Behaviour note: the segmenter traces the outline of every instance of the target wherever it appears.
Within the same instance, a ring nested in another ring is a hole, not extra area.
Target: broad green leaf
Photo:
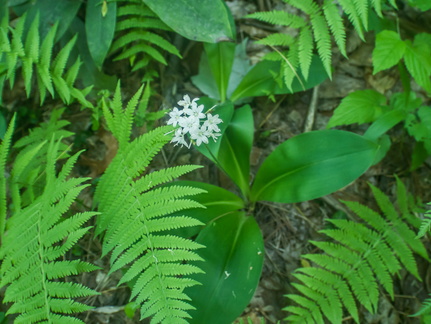
[[[406,120],[406,127],[409,134],[414,137],[416,141],[431,141],[431,107],[423,106],[418,109],[417,114],[409,114]]]
[[[163,1],[155,0],[142,0],[146,5],[159,16],[162,21],[180,35],[194,41],[214,43],[225,40],[235,39],[235,27],[232,23],[231,14],[224,2],[220,0],[203,0],[199,1],[191,0]]]
[[[378,145],[356,134],[338,130],[322,130],[305,133],[294,137],[279,145],[268,157],[263,163],[256,175],[251,194],[251,201],[255,202],[261,200],[286,203],[300,202],[317,198],[331,193],[347,185],[356,179],[372,165],[378,150]]]
[[[81,1],[63,1],[41,0],[35,1],[26,1],[26,4],[14,7],[14,11],[20,16],[25,12],[27,12],[27,21],[30,22],[34,20],[37,14],[40,14],[40,19],[39,30],[41,39],[44,39],[47,34],[54,24],[58,23],[58,30],[55,36],[55,41],[58,41],[68,29],[73,19],[75,18],[82,3]]]
[[[277,76],[280,72],[281,66],[281,61],[276,61],[264,60],[258,63],[247,73],[242,81],[232,94],[230,99],[235,102],[242,98],[258,96],[266,96],[272,94],[282,94],[293,93],[309,89],[323,82],[328,77],[321,62],[317,56],[313,56],[308,79],[306,82],[302,81],[304,88],[295,76],[292,85],[292,91],[287,88],[284,83],[280,85],[277,81]],[[303,80],[301,73],[298,73],[302,80]]]
[[[423,12],[431,9],[431,2],[428,0],[408,0],[409,5],[419,8]]]
[[[226,99],[228,86],[228,82],[231,74],[235,51],[235,44],[230,42],[221,42],[216,44],[206,43],[204,44],[205,52],[208,58],[208,63],[209,63],[213,78],[215,79],[219,93],[220,99],[223,103]]]
[[[115,30],[117,5],[115,1],[111,1],[107,3],[105,1],[95,0],[88,0],[86,10],[86,14],[85,27],[88,46],[91,55],[97,67],[100,69],[107,54],[113,40]]]
[[[250,107],[247,105],[235,110],[230,122],[223,123],[222,126],[226,127],[224,133],[216,142],[212,141],[207,145],[196,147],[199,151],[215,163],[223,171],[227,174],[240,189],[244,197],[248,197],[249,193],[249,182],[250,162],[249,162],[252,144],[253,140],[254,128],[252,112]],[[231,112],[226,109],[226,113]],[[227,108],[230,106],[223,105]]]
[[[254,122],[252,112],[250,106],[246,105],[236,110],[230,123],[221,139],[220,149],[217,157],[217,161],[221,168],[238,186],[245,197],[249,196],[250,162],[250,155],[253,141],[254,127]]]
[[[372,54],[373,66],[373,75],[381,71],[389,68],[395,65],[400,61],[404,54],[406,46],[405,42],[403,42],[398,34],[393,31],[385,30],[376,35],[376,44]]]
[[[217,106],[212,110],[212,115],[218,114],[219,118],[224,121],[218,125],[221,131],[222,136],[229,125],[232,118],[234,111],[233,103],[227,102]],[[197,150],[203,154],[208,158],[214,162],[214,157],[218,156],[220,148],[221,142],[221,138],[219,138],[215,141],[210,138],[209,144],[205,145],[195,146]],[[216,101],[209,98],[204,97],[199,99],[198,104],[205,104],[205,111],[206,111],[216,104]]]
[[[212,72],[208,58],[208,55],[205,51],[201,56],[199,66],[199,73],[191,78],[193,82],[204,94],[210,97],[223,102],[219,89],[221,88],[216,81],[214,77],[214,73]],[[246,48],[246,39],[241,43],[237,45],[236,44],[233,62],[231,69],[227,87],[227,92],[226,97],[229,99],[232,93],[250,69],[251,68],[247,54],[245,50]],[[219,43],[224,44],[221,48],[226,50],[234,44],[230,43]],[[227,71],[226,64],[222,63]],[[222,62],[224,58],[224,55],[222,55]],[[227,55],[230,56],[231,52]],[[211,45],[216,46],[218,45]]]
[[[195,195],[189,197],[206,208],[205,209],[199,208],[189,209],[177,215],[186,215],[194,218],[205,224],[207,224],[215,219],[223,216],[231,212],[240,210],[246,207],[243,200],[235,194],[220,187],[202,182],[192,181],[175,181],[164,186],[180,185],[185,186],[190,186],[202,189],[207,192]],[[203,226],[199,226],[197,227],[187,227],[171,231],[172,234],[187,238],[193,237],[199,233]]]
[[[365,90],[361,90],[351,93],[341,101],[340,105],[335,110],[333,115],[328,123],[327,128],[329,128],[340,125],[347,125],[355,123],[361,124],[375,121],[385,110],[384,107],[386,103],[386,97],[374,90],[369,89]]]
[[[202,284],[185,289],[185,293],[192,299],[191,303],[196,309],[189,312],[191,318],[189,324],[211,324],[230,323],[242,313],[252,297],[259,281],[263,264],[264,246],[261,232],[254,218],[250,216],[246,216],[244,212],[233,212],[215,220],[205,227],[195,241],[207,247],[199,251],[200,256],[206,261],[198,265],[205,272],[191,277]]]
[[[431,93],[431,52],[430,47],[426,44],[420,43],[417,45],[413,45],[410,41],[406,41],[406,49],[404,57],[405,63],[408,70],[416,82],[418,84],[422,87],[429,93]]]

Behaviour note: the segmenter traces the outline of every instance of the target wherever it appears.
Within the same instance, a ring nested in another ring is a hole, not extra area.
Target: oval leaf
[[[235,35],[230,12],[223,2],[219,0],[203,0],[199,1],[191,0],[162,1],[158,0],[142,0],[146,5],[159,16],[159,18],[176,32],[185,37],[191,40],[213,43],[223,40],[234,39]]]
[[[294,203],[314,199],[331,193],[347,185],[356,179],[372,165],[378,148],[377,144],[353,133],[337,130],[322,130],[302,134],[292,138],[279,145],[266,159],[257,173],[252,189],[252,201],[263,200],[286,203]]]
[[[207,246],[198,253],[206,261],[198,266],[205,272],[192,277],[202,284],[185,289],[185,293],[192,299],[191,305],[197,308],[189,313],[192,318],[189,323],[208,324],[230,323],[240,315],[251,299],[258,284],[262,269],[264,248],[262,235],[254,218],[246,216],[244,212],[233,212],[210,223],[198,236],[196,242]]]
[[[97,67],[100,69],[111,45],[114,36],[116,21],[116,1],[111,1],[109,2],[97,0],[88,0],[87,6],[85,26],[88,46],[92,57]]]

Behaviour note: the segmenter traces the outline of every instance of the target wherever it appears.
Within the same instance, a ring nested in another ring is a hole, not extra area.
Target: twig
[[[312,97],[307,114],[304,127],[304,132],[308,132],[312,130],[314,122],[316,109],[317,107],[318,94],[319,90],[319,85],[318,85],[314,87]]]

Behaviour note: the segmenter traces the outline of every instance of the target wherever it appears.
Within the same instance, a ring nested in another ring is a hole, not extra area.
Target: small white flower
[[[176,127],[180,120],[183,113],[183,111],[181,110],[177,110],[179,109],[175,107],[169,114],[170,118],[167,123],[168,125],[172,124],[175,128]]]
[[[179,126],[182,127],[182,130],[184,134],[188,133],[193,134],[191,133],[200,127],[199,119],[196,118],[192,116],[188,116],[190,117],[182,117],[179,121]]]
[[[223,121],[220,119],[218,114],[212,116],[212,114],[208,113],[207,115],[207,119],[204,123],[203,125],[206,126],[209,131],[220,132],[219,126],[217,125]]]
[[[176,128],[175,133],[171,141],[173,143],[182,145],[190,148],[192,143],[199,146],[203,143],[208,145],[210,136],[216,142],[217,137],[221,136],[220,129],[218,126],[222,121],[217,114],[213,116],[210,112],[215,106],[211,108],[205,114],[203,111],[205,107],[196,103],[198,98],[191,100],[188,95],[184,95],[183,99],[178,102],[179,106],[183,107],[183,109],[174,108],[169,114],[170,118],[167,122],[168,125],[171,125]],[[190,143],[187,143],[186,136],[190,138]]]
[[[171,139],[171,143],[176,143],[175,146],[179,144],[180,144],[183,146],[190,147],[190,143],[189,145],[185,140],[184,135],[181,128],[178,128],[175,132],[175,134],[172,140]]]
[[[209,131],[204,126],[202,127],[197,129],[190,135],[193,140],[195,141],[197,146],[199,146],[203,143],[208,144],[208,139],[211,135]]]
[[[202,119],[206,117],[206,115],[202,112],[204,108],[204,105],[200,105],[198,106],[194,101],[191,106],[191,108],[184,109],[184,113],[187,115],[195,117],[197,119]]]
[[[185,107],[183,108],[186,109],[198,100],[198,98],[196,98],[191,101],[190,102],[190,97],[188,95],[184,95],[182,101],[181,99],[178,103],[178,105]]]

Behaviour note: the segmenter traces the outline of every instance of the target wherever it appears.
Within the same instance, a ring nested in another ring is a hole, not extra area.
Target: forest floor
[[[268,323],[275,323],[286,316],[282,309],[288,304],[284,296],[292,291],[293,271],[307,262],[300,255],[314,251],[308,240],[323,240],[319,231],[325,227],[325,219],[340,210],[353,217],[339,200],[353,200],[374,208],[375,203],[367,183],[371,183],[394,199],[396,190],[395,175],[401,178],[410,193],[424,202],[431,201],[431,161],[427,162],[414,171],[409,171],[414,140],[408,136],[402,127],[396,127],[390,134],[392,146],[386,157],[353,183],[333,194],[320,199],[294,204],[260,203],[257,208],[255,216],[261,228],[265,244],[265,258],[262,276],[254,297],[244,313],[258,323],[263,319]],[[388,96],[392,93],[402,89],[396,71],[390,70],[376,75],[372,74],[371,56],[374,40],[371,34],[367,35],[367,42],[363,43],[352,32],[347,39],[349,59],[342,58],[334,49],[334,72],[332,81],[327,80],[316,88],[291,95],[278,95],[273,102],[266,97],[255,98],[251,103],[255,120],[255,138],[251,159],[253,176],[257,168],[276,146],[286,140],[305,131],[324,129],[335,108],[345,96],[356,90],[374,89]],[[127,286],[116,287],[120,273],[107,277],[108,257],[101,259],[101,244],[97,239],[80,241],[79,248],[73,252],[85,260],[100,266],[102,270],[84,274],[77,279],[85,285],[97,289],[101,294],[85,301],[96,308],[80,317],[87,323],[138,323],[138,317],[128,318],[124,312],[130,292]],[[150,109],[155,110],[172,107],[186,93],[192,98],[203,96],[192,83],[190,77],[197,74],[199,58],[202,52],[202,44],[177,39],[183,59],[172,58],[169,65],[161,70],[160,80],[151,84],[158,94],[151,100]],[[395,282],[395,301],[383,294],[378,313],[374,315],[363,313],[363,323],[417,323],[416,319],[405,316],[416,311],[431,290],[431,268],[425,260],[417,259],[423,283],[403,272]],[[77,176],[90,176],[96,181],[116,153],[116,143],[111,134],[102,127],[96,132],[89,130],[90,114],[77,108],[67,109],[63,117],[71,122],[70,130],[80,134],[74,141],[86,149],[79,161],[75,171]],[[232,184],[211,162],[195,150],[168,144],[150,166],[155,169],[182,164],[197,164],[205,167],[188,175],[187,180],[201,181],[232,189]],[[235,15],[240,40],[246,37],[252,39],[261,38],[271,32],[272,27],[237,18],[251,12],[278,9],[283,5],[278,1],[238,1],[228,2]],[[125,97],[130,98],[140,84],[140,74],[128,72],[127,61],[106,63],[105,73],[121,78]],[[91,208],[93,192],[89,188],[81,196],[82,206],[76,207],[83,210]],[[267,49],[254,45],[249,41],[248,53],[255,62]],[[366,126],[355,126],[342,128],[361,134],[366,130]],[[135,130],[136,134],[147,131],[144,127]],[[346,323],[354,322],[347,318]]]

